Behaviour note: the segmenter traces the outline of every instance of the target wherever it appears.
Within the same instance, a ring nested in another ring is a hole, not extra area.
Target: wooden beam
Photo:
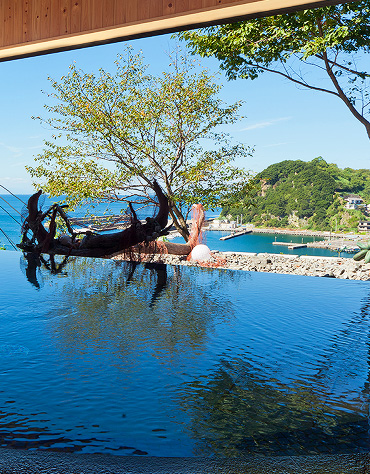
[[[341,0],[0,0],[0,61],[25,57],[72,49],[177,31],[203,26],[280,13],[326,5],[341,3]]]

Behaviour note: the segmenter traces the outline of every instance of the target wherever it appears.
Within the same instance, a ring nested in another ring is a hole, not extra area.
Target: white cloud
[[[8,145],[4,142],[0,142],[0,146],[4,148],[11,153],[13,158],[18,158],[22,156],[23,156],[26,151],[34,150],[38,150],[43,148],[43,145],[32,146],[22,147],[18,147],[10,145]]]
[[[2,180],[13,183],[29,183],[30,180],[20,177],[5,177],[0,179],[2,179]]]
[[[27,147],[24,149],[28,150],[31,150],[40,149],[44,147],[44,145],[39,145],[37,146]]]
[[[280,122],[287,121],[292,119],[292,117],[280,117],[282,118],[273,119],[266,121],[262,122],[258,122],[247,126],[241,129],[241,131],[244,131],[257,129],[264,128],[275,125],[276,124]]]
[[[14,157],[18,157],[22,155],[22,149],[18,147],[16,147],[9,145],[4,144],[6,143],[0,142],[0,146],[4,147],[7,150],[11,152],[14,156]]]
[[[8,164],[9,168],[24,167],[29,163],[26,161],[20,161],[19,162],[11,163],[9,166]]]

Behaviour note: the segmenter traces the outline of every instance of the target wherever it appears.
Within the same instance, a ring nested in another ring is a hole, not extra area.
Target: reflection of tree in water
[[[327,344],[327,348],[317,360],[315,372],[305,380],[280,381],[277,372],[273,375],[249,357],[231,354],[229,360],[223,355],[213,371],[198,377],[193,374],[193,381],[182,385],[178,394],[178,402],[191,420],[188,428],[197,445],[198,454],[237,455],[244,453],[271,455],[291,454],[336,453],[367,451],[369,447],[367,412],[368,383],[360,394],[356,392],[363,382],[365,349],[368,345],[369,300],[365,300],[361,308]],[[184,360],[199,355],[217,323],[233,316],[232,293],[229,299],[221,289],[229,279],[248,279],[248,273],[177,267],[167,267],[141,264],[136,267],[124,262],[81,259],[68,263],[64,270],[69,276],[57,282],[58,307],[53,309],[53,330],[61,350],[73,357],[92,348],[106,347],[117,362],[119,370],[130,371],[142,349],[146,347],[160,361]]]
[[[61,257],[57,258],[53,255],[43,255],[38,253],[28,252],[23,252],[20,263],[21,268],[27,279],[36,289],[40,289],[43,283],[43,277],[40,270],[43,268],[51,275],[61,275],[65,276],[64,268],[68,262],[68,257]]]
[[[369,365],[370,360],[369,355],[370,346],[369,342],[370,304],[370,295],[363,300],[360,311],[353,313],[351,319],[343,325],[342,330],[332,338],[330,346],[321,357],[319,363],[319,367],[316,373],[312,378],[312,382],[316,385],[324,387],[328,395],[328,399],[326,403],[332,403],[347,410],[346,401],[351,397],[351,406],[356,405],[359,407],[367,406],[369,402],[369,384],[370,370],[368,370],[368,380],[364,382],[363,375],[363,368],[365,364],[365,359]],[[353,380],[359,379],[355,386],[356,387],[363,383],[362,392],[353,391]],[[336,393],[338,386],[342,388],[342,392],[346,392],[346,398],[342,397]]]
[[[332,339],[330,346],[317,363],[317,372],[305,381],[293,380],[291,384],[284,383],[262,372],[248,356],[242,359],[236,358],[221,361],[212,374],[208,374],[207,378],[199,378],[188,384],[184,384],[181,406],[193,419],[189,428],[191,435],[197,442],[197,454],[233,455],[250,454],[276,455],[368,452],[370,448],[368,426],[369,381],[364,376],[364,366],[369,346],[370,297],[363,302],[360,312],[356,313]]]
[[[227,274],[223,273],[218,274],[216,279],[209,269],[198,269],[205,279],[210,275],[205,292],[194,276],[194,269],[182,267],[170,267],[141,264],[136,267],[129,263],[86,259],[80,259],[70,263],[66,269],[69,278],[59,281],[58,308],[53,310],[55,316],[63,316],[56,324],[55,328],[60,343],[64,346],[64,351],[72,353],[78,351],[91,341],[109,344],[118,357],[125,357],[129,354],[137,352],[137,345],[149,341],[158,354],[175,354],[187,356],[186,351],[196,352],[206,341],[216,322],[232,316],[229,301],[220,301],[217,297],[217,292]]]
[[[283,384],[276,380],[265,378],[254,368],[249,367],[245,361],[234,359],[227,362],[222,362],[206,380],[197,379],[183,388],[183,395],[180,403],[190,416],[192,420],[190,428],[191,435],[197,442],[197,455],[205,454],[233,456],[242,454],[279,455],[295,455],[367,451],[369,447],[367,412],[363,409],[344,411],[333,406],[328,407],[323,399],[322,394],[316,392],[309,384],[305,385],[296,382],[289,385]]]

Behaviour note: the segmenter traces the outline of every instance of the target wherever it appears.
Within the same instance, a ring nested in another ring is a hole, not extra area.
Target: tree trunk
[[[173,201],[169,200],[169,212],[173,221],[174,225],[176,229],[184,239],[186,243],[187,242],[188,242],[190,233],[189,235],[188,227],[186,221],[181,213],[173,202]]]
[[[74,240],[70,237],[55,239],[55,218],[58,211],[64,217],[65,213],[55,205],[51,208],[52,216],[48,232],[41,222],[50,213],[44,214],[38,209],[38,202],[41,191],[30,197],[27,205],[29,213],[26,223],[38,243],[33,245],[31,240],[24,238],[18,247],[28,252],[45,253],[71,256],[94,257],[105,257],[122,252],[147,254],[156,253],[165,253],[179,255],[188,255],[197,243],[200,231],[205,219],[203,208],[199,213],[197,221],[189,234],[185,220],[180,212],[173,203],[171,208],[180,233],[187,240],[187,244],[179,244],[168,242],[155,243],[154,233],[158,233],[158,225],[162,231],[168,223],[168,216],[170,209],[167,197],[163,193],[158,184],[154,182],[153,188],[156,192],[159,204],[159,210],[156,217],[152,219],[147,218],[147,224],[141,224],[132,208],[133,222],[130,227],[121,232],[110,234],[88,234],[81,240]],[[64,218],[70,231],[72,230],[66,217]]]
[[[168,201],[158,184],[154,181],[153,188],[158,198],[159,206],[159,210],[155,218],[151,219],[147,218],[147,222],[143,225],[137,219],[133,209],[133,222],[131,226],[121,232],[108,234],[88,234],[81,240],[74,240],[73,238],[57,239],[54,238],[54,223],[57,207],[52,207],[52,218],[49,228],[49,233],[43,225],[42,220],[47,216],[38,209],[38,201],[42,191],[35,193],[29,200],[27,205],[29,213],[26,223],[28,227],[32,232],[37,242],[37,245],[33,245],[31,240],[25,238],[25,233],[19,248],[28,251],[33,251],[53,254],[90,257],[103,257],[115,253],[129,249],[142,242],[149,242],[155,239],[158,235],[167,225],[169,209]]]

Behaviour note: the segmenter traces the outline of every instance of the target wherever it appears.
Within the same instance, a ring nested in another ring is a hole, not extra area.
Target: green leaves
[[[179,36],[187,41],[191,50],[203,56],[215,56],[222,61],[227,68],[237,67],[249,60],[253,62],[267,65],[274,61],[286,58],[290,55],[300,53],[306,58],[321,52],[328,48],[335,48],[349,52],[357,51],[369,45],[370,4],[367,0],[339,5],[256,19],[197,30],[181,32]]]
[[[328,230],[339,228],[349,230],[357,229],[358,221],[362,215],[360,210],[351,211],[350,216],[344,206],[345,202],[338,192],[342,183],[341,176],[348,176],[348,186],[355,185],[359,172],[370,178],[370,171],[364,174],[365,170],[339,169],[334,165],[327,163],[319,156],[310,162],[288,160],[271,165],[255,177],[256,186],[254,191],[252,208],[250,205],[251,191],[248,198],[227,206],[224,215],[230,214],[234,216],[243,214],[245,221],[257,223],[269,226],[289,226],[289,219],[292,225],[297,225],[300,218],[300,225],[319,230]],[[352,187],[349,192],[354,192]]]
[[[357,245],[361,250],[353,256],[353,258],[355,261],[359,261],[363,259],[365,264],[369,263],[370,261],[370,240],[367,244],[361,243],[357,243]]]
[[[252,153],[247,146],[233,144],[227,134],[219,131],[223,125],[235,123],[239,118],[240,102],[225,105],[218,97],[219,87],[214,76],[204,69],[197,68],[193,61],[177,56],[168,69],[157,77],[149,75],[141,53],[136,55],[128,48],[125,54],[117,57],[115,74],[100,69],[97,73],[85,73],[72,64],[67,74],[58,81],[50,79],[54,92],[48,96],[50,102],[45,106],[46,118],[40,120],[56,131],[54,138],[45,143],[45,149],[36,159],[36,166],[27,168],[39,187],[52,195],[67,194],[67,200],[73,207],[83,204],[86,199],[119,200],[132,193],[139,194],[151,202],[150,186],[155,178],[166,191],[171,203],[171,216],[185,237],[187,232],[185,218],[194,203],[201,202],[205,208],[220,206],[246,186],[249,179],[249,173],[232,165],[235,160],[246,158]]]
[[[203,56],[215,56],[220,62],[220,66],[231,80],[236,78],[255,79],[264,72],[271,72],[288,79],[300,86],[332,94],[341,99],[349,109],[355,118],[364,125],[370,139],[370,122],[366,117],[370,115],[369,85],[367,81],[370,74],[359,65],[365,63],[364,58],[369,52],[370,40],[370,0],[357,1],[287,14],[249,20],[242,22],[182,32],[177,36],[186,41],[191,52]],[[309,75],[310,69],[316,71],[318,67],[326,72],[328,81],[317,80]],[[356,87],[350,86],[356,80]],[[295,66],[298,60],[302,65]]]

